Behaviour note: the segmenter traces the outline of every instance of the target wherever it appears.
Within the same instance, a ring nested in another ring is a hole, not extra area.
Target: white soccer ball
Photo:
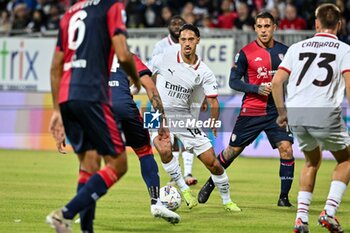
[[[180,207],[182,200],[180,192],[175,187],[171,186],[165,186],[160,189],[160,200],[164,206],[165,206],[170,210],[174,211]]]

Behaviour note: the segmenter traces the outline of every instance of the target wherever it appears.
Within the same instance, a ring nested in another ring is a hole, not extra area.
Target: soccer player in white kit
[[[216,79],[213,73],[196,54],[196,47],[200,40],[200,34],[198,28],[191,24],[186,24],[181,27],[179,41],[182,49],[170,49],[159,55],[154,57],[151,64],[153,73],[157,75],[156,85],[163,103],[166,120],[169,125],[170,132],[176,137],[182,141],[186,150],[193,151],[210,171],[214,182],[218,189],[222,198],[225,210],[230,211],[241,211],[239,207],[231,200],[228,178],[225,171],[216,158],[212,145],[210,141],[200,127],[196,126],[192,127],[185,122],[198,120],[191,113],[191,103],[193,98],[204,93],[211,108],[211,117],[216,123],[219,116],[219,104],[217,98],[217,86]],[[179,187],[187,204],[190,209],[197,205],[198,201],[193,195],[189,187],[182,176],[178,160],[172,155],[171,144],[171,140],[162,139],[157,135],[153,134],[153,142],[161,157],[162,164],[166,172],[169,174]],[[216,135],[216,125],[211,125],[214,135]],[[180,123],[178,128],[172,123]],[[185,125],[180,125],[181,120]]]
[[[180,15],[176,15],[171,18],[169,25],[168,24],[169,35],[156,43],[152,53],[152,57],[164,53],[164,51],[172,47],[180,48],[179,41],[179,30],[182,25],[185,24],[185,21]],[[177,159],[181,153],[183,160],[183,167],[184,169],[183,174],[187,185],[194,185],[197,183],[197,179],[192,176],[192,171],[194,156],[192,152],[186,151],[182,151],[179,147],[179,142],[175,139],[173,146],[173,154]],[[203,102],[192,102],[192,109],[193,113],[198,115],[194,115],[198,120],[199,114],[199,110]],[[204,108],[202,109],[206,110],[207,104],[205,100]],[[173,182],[171,180],[170,184]],[[198,48],[197,53],[198,55]]]
[[[272,82],[272,92],[279,115],[277,122],[282,128],[289,125],[299,141],[299,145],[305,156],[306,161],[300,175],[300,187],[298,195],[298,206],[294,230],[294,233],[309,232],[308,221],[308,215],[317,173],[322,159],[322,150],[329,150],[337,161],[325,206],[318,219],[319,223],[333,233],[343,231],[335,215],[350,178],[350,138],[341,113],[341,103],[344,97],[344,89],[346,89],[347,98],[350,104],[350,46],[338,40],[336,35],[341,26],[341,12],[334,4],[322,4],[316,10],[315,28],[317,33],[311,38],[297,43],[291,46],[285,56]],[[287,89],[286,108],[283,102],[283,83],[288,81]]]

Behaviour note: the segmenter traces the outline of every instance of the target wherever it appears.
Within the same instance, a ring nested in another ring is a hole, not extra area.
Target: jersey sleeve
[[[126,20],[126,14],[123,3],[117,2],[110,7],[107,13],[107,21],[108,29],[110,36],[111,37],[112,37],[121,33],[126,34],[126,28],[125,24]]]
[[[218,86],[215,75],[214,76],[213,72],[208,72],[205,76],[203,80],[203,85],[204,93],[206,96],[207,97],[217,97],[218,95]]]
[[[245,53],[241,50],[236,56],[235,63],[231,69],[229,82],[229,86],[233,89],[237,91],[239,91],[247,93],[258,93],[259,86],[257,85],[247,83],[243,81],[242,82],[242,77],[246,75],[248,67],[248,62]]]
[[[159,54],[155,56],[149,61],[148,66],[152,73],[152,74],[156,74],[160,68],[160,65],[163,58],[163,54]]]
[[[289,75],[291,73],[292,65],[293,65],[292,63],[293,59],[296,59],[294,58],[293,57],[293,46],[291,46],[287,51],[283,59],[278,68],[279,69],[285,70]]]
[[[133,58],[136,66],[136,69],[139,75],[139,77],[142,77],[143,75],[147,75],[151,76],[152,74],[152,73],[148,68],[136,54],[133,54]]]

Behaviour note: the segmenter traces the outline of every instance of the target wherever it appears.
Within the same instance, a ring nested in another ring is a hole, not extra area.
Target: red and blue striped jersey
[[[64,52],[64,70],[60,85],[59,102],[61,103],[70,100],[82,100],[108,103],[110,99],[110,90],[108,86],[109,77],[114,51],[111,38],[120,33],[126,33],[125,22],[126,18],[124,9],[124,5],[116,0],[84,0],[76,3],[66,12],[60,22],[60,25],[56,50]]]
[[[235,90],[240,91],[245,93],[242,102],[242,107],[240,113],[243,116],[262,116],[273,113],[277,113],[277,111],[271,94],[268,96],[263,96],[258,94],[259,85],[271,85],[272,79],[288,48],[287,46],[279,42],[275,41],[271,48],[262,48],[255,40],[241,49],[235,59],[235,63],[231,69],[230,78],[230,87]],[[241,81],[242,77],[244,77],[244,81]]]
[[[128,103],[132,104],[134,103],[133,98],[130,92],[130,87],[129,89],[130,83],[128,77],[128,76],[124,70],[120,67],[116,68],[115,67],[111,73],[110,78],[109,85],[112,91],[112,104],[113,106],[117,106],[122,103]],[[136,70],[138,73],[140,78],[145,75],[149,75],[151,78],[152,74],[152,73],[148,68],[137,55],[134,54],[133,56],[135,64]],[[131,110],[125,109],[123,110],[127,111]]]

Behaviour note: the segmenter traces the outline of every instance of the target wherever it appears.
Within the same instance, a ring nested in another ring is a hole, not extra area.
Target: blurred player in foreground
[[[140,81],[136,71],[132,55],[129,51],[126,41],[125,15],[124,6],[121,2],[112,0],[108,1],[80,1],[73,5],[64,15],[60,22],[57,44],[51,67],[51,84],[54,109],[50,124],[50,129],[56,141],[59,152],[65,144],[65,133],[80,161],[81,170],[89,172],[95,167],[100,165],[89,161],[86,151],[95,150],[104,158],[105,166],[89,178],[86,183],[78,186],[79,192],[63,208],[52,211],[45,219],[58,233],[70,233],[72,220],[78,213],[92,205],[101,197],[106,194],[108,189],[122,177],[127,172],[127,160],[122,133],[119,129],[111,109],[108,83],[111,63],[114,51],[117,56],[121,66],[131,78],[138,91],[140,87]],[[84,174],[80,173],[82,179]]]
[[[148,130],[143,128],[143,120],[130,92],[133,91],[133,84],[129,89],[130,83],[127,74],[123,71],[115,57],[112,65],[109,85],[112,91],[112,106],[116,119],[120,124],[125,136],[126,141],[126,145],[132,147],[134,151],[139,158],[142,176],[146,184],[151,200],[151,215],[162,218],[169,222],[174,224],[180,222],[180,216],[172,211],[168,210],[165,206],[160,203],[159,196],[160,184],[157,164],[154,158]],[[152,73],[135,54],[134,59],[141,83],[145,88],[149,98],[154,108],[160,112],[164,113],[164,109],[156,87],[151,77]],[[76,219],[76,223],[80,222],[82,231],[88,233],[93,233],[91,218],[94,219],[96,205],[93,205],[88,208],[80,212],[80,219]],[[100,157],[96,151],[89,151],[89,159],[95,160],[95,163],[100,163]],[[97,170],[91,174],[84,171],[85,174],[84,179],[80,179],[78,183],[85,183]],[[169,131],[163,128],[159,128],[160,133],[169,134]]]

